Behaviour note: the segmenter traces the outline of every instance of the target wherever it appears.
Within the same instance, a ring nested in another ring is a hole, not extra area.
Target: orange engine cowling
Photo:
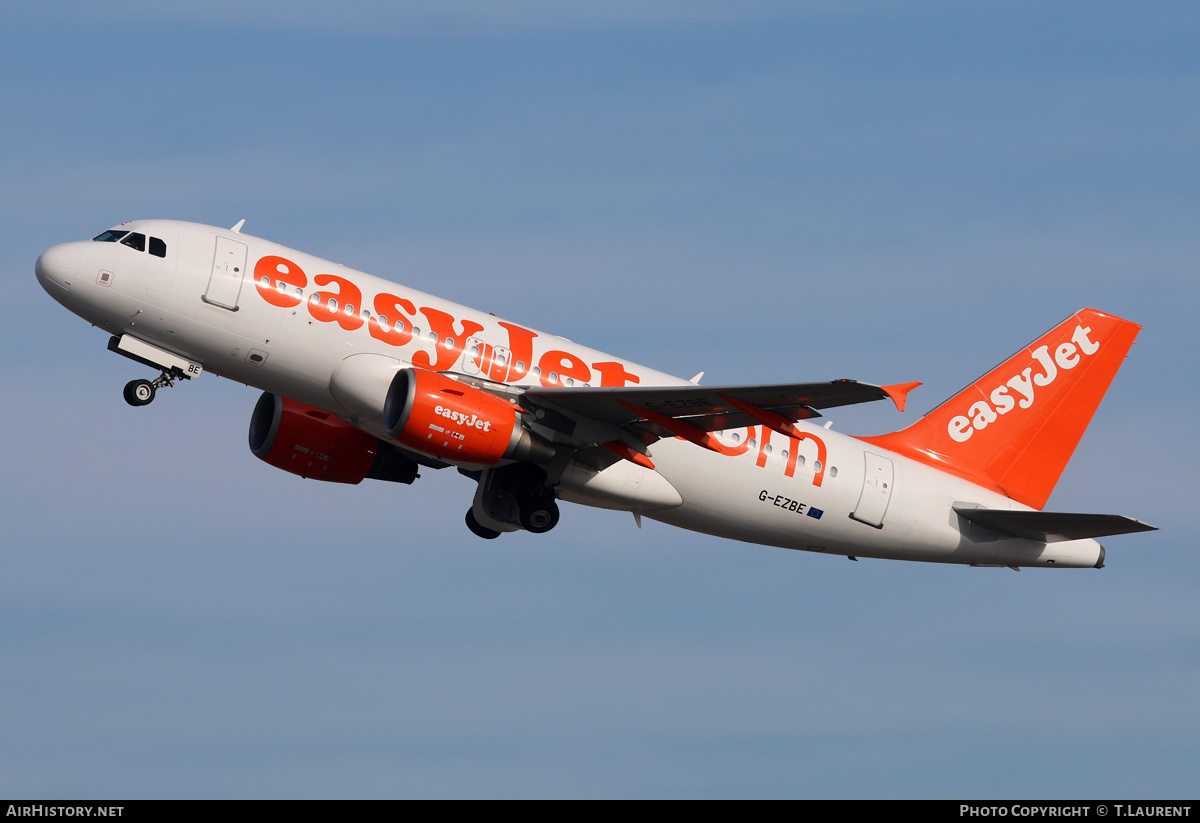
[[[401,444],[428,455],[460,463],[490,466],[504,459],[545,463],[554,457],[553,446],[527,429],[518,418],[515,405],[493,395],[435,372],[419,368],[404,368],[397,372],[387,392],[383,412],[383,424],[389,435]]]
[[[264,392],[253,411],[249,432],[249,446],[254,455],[273,466],[302,477],[340,483],[357,484],[366,478],[411,484],[418,475],[418,464],[388,443],[361,431],[333,414],[279,395]]]

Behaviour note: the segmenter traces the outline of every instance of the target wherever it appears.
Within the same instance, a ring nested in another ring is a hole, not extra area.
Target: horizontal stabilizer
[[[1141,521],[1120,515],[1029,511],[1017,511],[955,506],[955,511],[964,518],[994,532],[1048,543],[1155,530],[1158,528]]]

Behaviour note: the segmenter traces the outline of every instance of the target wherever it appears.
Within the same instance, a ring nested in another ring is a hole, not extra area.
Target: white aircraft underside
[[[45,291],[74,313],[111,334],[110,349],[162,372],[156,380],[133,380],[124,392],[131,405],[146,405],[160,388],[209,372],[265,390],[251,420],[250,445],[256,455],[292,474],[354,484],[368,477],[411,484],[421,467],[457,467],[477,482],[466,525],[485,539],[516,530],[547,532],[559,521],[557,499],[618,510],[696,531],[759,544],[853,556],[997,566],[1103,567],[1104,551],[1094,537],[1153,528],[1128,517],[1040,511],[1140,327],[1090,308],[1080,311],[902,432],[860,439],[809,423],[824,408],[890,398],[902,409],[910,384],[883,387],[849,381],[768,386],[704,387],[277,244],[225,229],[174,221],[127,222],[88,241],[57,245],[38,258],[35,271]]]

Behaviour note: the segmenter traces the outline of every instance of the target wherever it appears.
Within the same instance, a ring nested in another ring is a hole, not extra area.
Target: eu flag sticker
[[[820,519],[823,514],[823,510],[814,507],[810,507],[807,512],[808,516],[816,519]]]

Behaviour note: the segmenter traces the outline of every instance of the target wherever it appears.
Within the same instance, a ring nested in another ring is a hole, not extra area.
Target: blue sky
[[[209,3],[189,7],[120,1],[103,5],[55,1],[3,12],[0,40],[4,233],[3,483],[0,604],[0,794],[47,797],[514,796],[1193,797],[1200,750],[1200,614],[1194,532],[1197,269],[1200,13],[1189,3],[363,3]],[[134,410],[119,395],[140,368],[105,351],[105,335],[65,312],[38,288],[31,266],[42,249],[142,216],[229,225],[245,217],[247,231],[687,377],[704,369],[708,384],[853,378],[880,383],[924,380],[903,417],[880,404],[831,415],[838,430],[867,434],[897,429],[1078,308],[1090,305],[1140,322],[1145,328],[1049,504],[1054,510],[1123,512],[1163,527],[1157,534],[1112,538],[1104,571],[1014,572],[835,558],[743,545],[569,505],[555,532],[479,542],[461,524],[473,490],[461,476],[427,471],[413,487],[324,487],[255,461],[244,442],[257,391],[208,376]]]

